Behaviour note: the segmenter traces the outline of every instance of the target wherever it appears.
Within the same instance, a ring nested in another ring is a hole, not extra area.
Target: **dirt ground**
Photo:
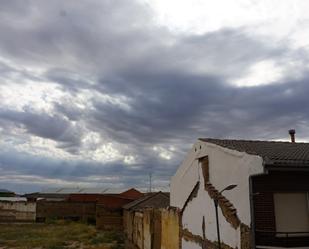
[[[0,249],[123,249],[123,236],[121,232],[105,231],[99,231],[93,226],[81,223],[61,221],[44,224],[0,224]]]

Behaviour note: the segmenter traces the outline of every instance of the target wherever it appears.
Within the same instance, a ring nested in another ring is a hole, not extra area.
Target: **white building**
[[[34,202],[27,202],[26,198],[20,197],[0,197],[0,222],[35,222],[36,218],[36,203]]]
[[[182,249],[218,248],[218,227],[221,244],[221,248],[271,248],[296,247],[309,248],[309,212],[308,203],[309,181],[309,143],[270,142],[265,141],[226,140],[212,139],[198,139],[171,180],[171,205],[181,209],[182,217]],[[218,220],[216,217],[215,200],[218,204]],[[223,190],[230,185],[230,189]]]

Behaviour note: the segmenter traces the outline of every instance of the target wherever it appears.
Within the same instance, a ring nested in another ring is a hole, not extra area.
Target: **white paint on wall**
[[[188,230],[192,233],[199,236],[203,237],[202,225],[203,221],[203,216],[205,221],[205,237],[209,240],[213,242],[217,241],[217,237],[216,222],[214,201],[210,197],[208,193],[204,189],[204,180],[202,177],[200,180],[200,186],[197,197],[192,200],[188,204],[183,214],[182,220],[183,228]],[[239,228],[235,230],[230,223],[228,223],[222,213],[220,208],[218,208],[218,213],[221,241],[235,248],[236,247],[240,248],[240,232]],[[200,167],[200,174],[202,174],[202,171]]]
[[[35,221],[36,217],[36,203],[34,202],[17,202],[1,201],[0,204],[0,216],[2,216],[4,220],[5,219],[11,219],[23,221]]]
[[[202,249],[202,248],[199,244],[189,241],[185,241],[187,240],[182,239],[182,249]]]
[[[250,155],[244,152],[240,152],[221,147],[213,144],[207,143],[203,150],[209,157],[209,169],[210,181],[216,189],[220,191],[230,184],[235,184],[238,186],[230,191],[226,191],[223,193],[226,198],[231,201],[237,210],[238,217],[240,218],[241,222],[249,226],[251,222],[250,205],[250,195],[249,176],[263,173],[263,160],[260,156]]]
[[[170,205],[175,207],[182,208],[186,200],[190,194],[196,183],[199,179],[198,170],[197,172],[198,164],[198,160],[196,160],[196,156],[195,147],[193,146],[184,161],[178,169],[176,173],[171,180],[171,186]]]
[[[244,224],[250,226],[251,220],[250,209],[249,176],[252,175],[263,173],[263,161],[261,157],[225,148],[209,143],[201,141],[197,141],[176,173],[171,180],[171,205],[182,208],[193,188],[198,181],[200,181],[200,187],[197,197],[188,203],[183,215],[183,227],[188,229],[192,234],[203,236],[202,227],[203,216],[205,219],[205,228],[206,238],[212,241],[217,241],[215,210],[213,201],[204,189],[204,181],[201,168],[197,159],[208,155],[209,161],[209,169],[210,181],[216,189],[220,191],[230,184],[237,184],[236,188],[232,190],[224,192],[223,195],[234,205],[237,210],[237,215]],[[221,240],[225,243],[231,246],[240,248],[240,228],[235,230],[226,220],[219,207],[219,221]],[[194,247],[186,246],[185,249],[190,249]]]

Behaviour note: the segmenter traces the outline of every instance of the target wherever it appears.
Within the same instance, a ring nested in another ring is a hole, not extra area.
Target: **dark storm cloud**
[[[4,122],[6,121],[11,123],[12,126],[20,127],[26,129],[28,133],[44,138],[46,138],[61,142],[63,147],[67,147],[78,146],[80,141],[78,131],[65,117],[58,115],[49,115],[45,113],[36,113],[33,111],[25,109],[24,111],[4,110],[0,108],[0,119]]]
[[[271,138],[279,138],[284,136],[289,127],[295,127],[303,120],[308,120],[308,103],[307,98],[309,90],[308,85],[308,79],[304,78],[298,81],[289,82],[283,82],[279,84],[246,88],[236,88],[225,84],[221,79],[209,77],[198,77],[176,73],[172,75],[154,76],[151,81],[151,76],[147,76],[143,79],[131,79],[127,77],[129,96],[133,98],[131,102],[131,111],[97,103],[94,117],[103,130],[107,128],[110,133],[115,133],[114,139],[121,130],[124,138],[129,141],[136,139],[147,143],[157,143],[177,140],[182,143],[191,137],[207,136],[224,137],[235,136],[241,138],[259,138],[266,136],[267,132],[272,131]],[[259,129],[252,129],[259,126]]]
[[[10,3],[2,11],[0,28],[3,35],[0,48],[3,53],[21,61],[25,61],[28,64],[39,63],[44,66],[54,66],[64,69],[68,68],[105,72],[117,65],[121,67],[134,58],[129,58],[133,48],[136,51],[132,53],[139,57],[138,53],[148,48],[147,42],[153,44],[153,40],[159,40],[154,32],[145,32],[149,22],[148,9],[139,5],[134,2],[114,1],[89,1],[85,2],[67,1],[55,1],[49,2],[33,1],[29,1],[29,5],[22,11],[19,7],[16,11],[15,5],[19,5],[17,0],[14,4]]]
[[[33,178],[33,184],[36,188],[27,186],[27,190],[38,190],[54,186],[58,186],[57,180],[68,181],[66,182],[78,185],[79,183],[90,184],[94,186],[115,187],[122,187],[133,186],[143,188],[148,185],[148,176],[149,172],[154,172],[154,182],[157,179],[166,183],[157,185],[157,187],[166,187],[170,176],[175,171],[175,163],[171,164],[166,168],[167,165],[162,166],[162,161],[155,157],[150,155],[147,159],[147,167],[141,165],[137,168],[130,168],[130,166],[118,162],[104,163],[81,160],[65,160],[56,158],[52,159],[43,156],[30,154],[18,151],[11,148],[7,148],[4,150],[0,151],[0,168],[3,173],[15,178],[19,179],[22,185],[29,185],[26,182]],[[10,185],[10,179],[6,180],[0,177],[0,185]],[[18,189],[16,186],[11,189]],[[48,181],[44,182],[44,179],[48,179]],[[60,183],[59,187],[64,186]],[[156,168],[155,172],[151,171]],[[53,181],[54,179],[54,183],[49,183]]]
[[[138,160],[131,165],[124,164],[122,159],[112,162],[100,163],[86,160],[52,159],[11,149],[0,151],[0,170],[7,172],[11,171],[18,176],[29,176],[87,182],[93,176],[120,176],[119,185],[128,186],[147,186],[147,175],[150,171],[166,184],[192,143],[199,137],[227,137],[257,139],[273,139],[285,137],[289,128],[296,128],[300,137],[307,137],[308,107],[307,97],[309,92],[308,78],[304,67],[308,60],[308,52],[301,50],[294,51],[284,44],[278,44],[271,41],[264,42],[240,29],[224,29],[200,35],[187,35],[173,34],[166,29],[153,24],[151,9],[146,6],[133,1],[29,1],[22,5],[17,1],[1,1],[0,28],[1,33],[0,48],[0,77],[8,86],[11,81],[21,85],[25,78],[39,84],[54,83],[68,96],[54,102],[50,113],[34,111],[29,107],[19,111],[1,107],[0,112],[0,124],[4,131],[18,127],[23,128],[29,136],[33,135],[54,140],[59,148],[75,155],[84,150],[82,138],[92,131],[100,133],[103,142],[115,143],[120,152],[135,156]],[[285,78],[275,84],[246,88],[233,86],[230,82],[246,73],[254,63],[271,59],[283,66],[288,60],[300,62],[301,68],[295,68],[301,73],[298,78]],[[171,146],[175,147],[170,160],[163,160],[153,149],[154,145],[167,150]],[[85,108],[80,108],[77,98],[85,97],[86,91],[89,96],[84,100],[88,103]],[[27,67],[38,69],[39,73],[31,73]]]

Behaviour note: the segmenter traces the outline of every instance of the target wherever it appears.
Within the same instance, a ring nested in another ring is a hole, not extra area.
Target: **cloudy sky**
[[[111,187],[115,188],[132,187],[147,188],[151,172],[154,188],[168,190],[169,180],[196,139],[200,137],[283,140],[288,139],[288,129],[295,128],[297,141],[309,141],[309,74],[309,20],[307,12],[309,5],[308,0],[216,0],[96,0],[52,0],[1,0],[0,19],[0,187],[20,192],[38,191],[51,187]]]

